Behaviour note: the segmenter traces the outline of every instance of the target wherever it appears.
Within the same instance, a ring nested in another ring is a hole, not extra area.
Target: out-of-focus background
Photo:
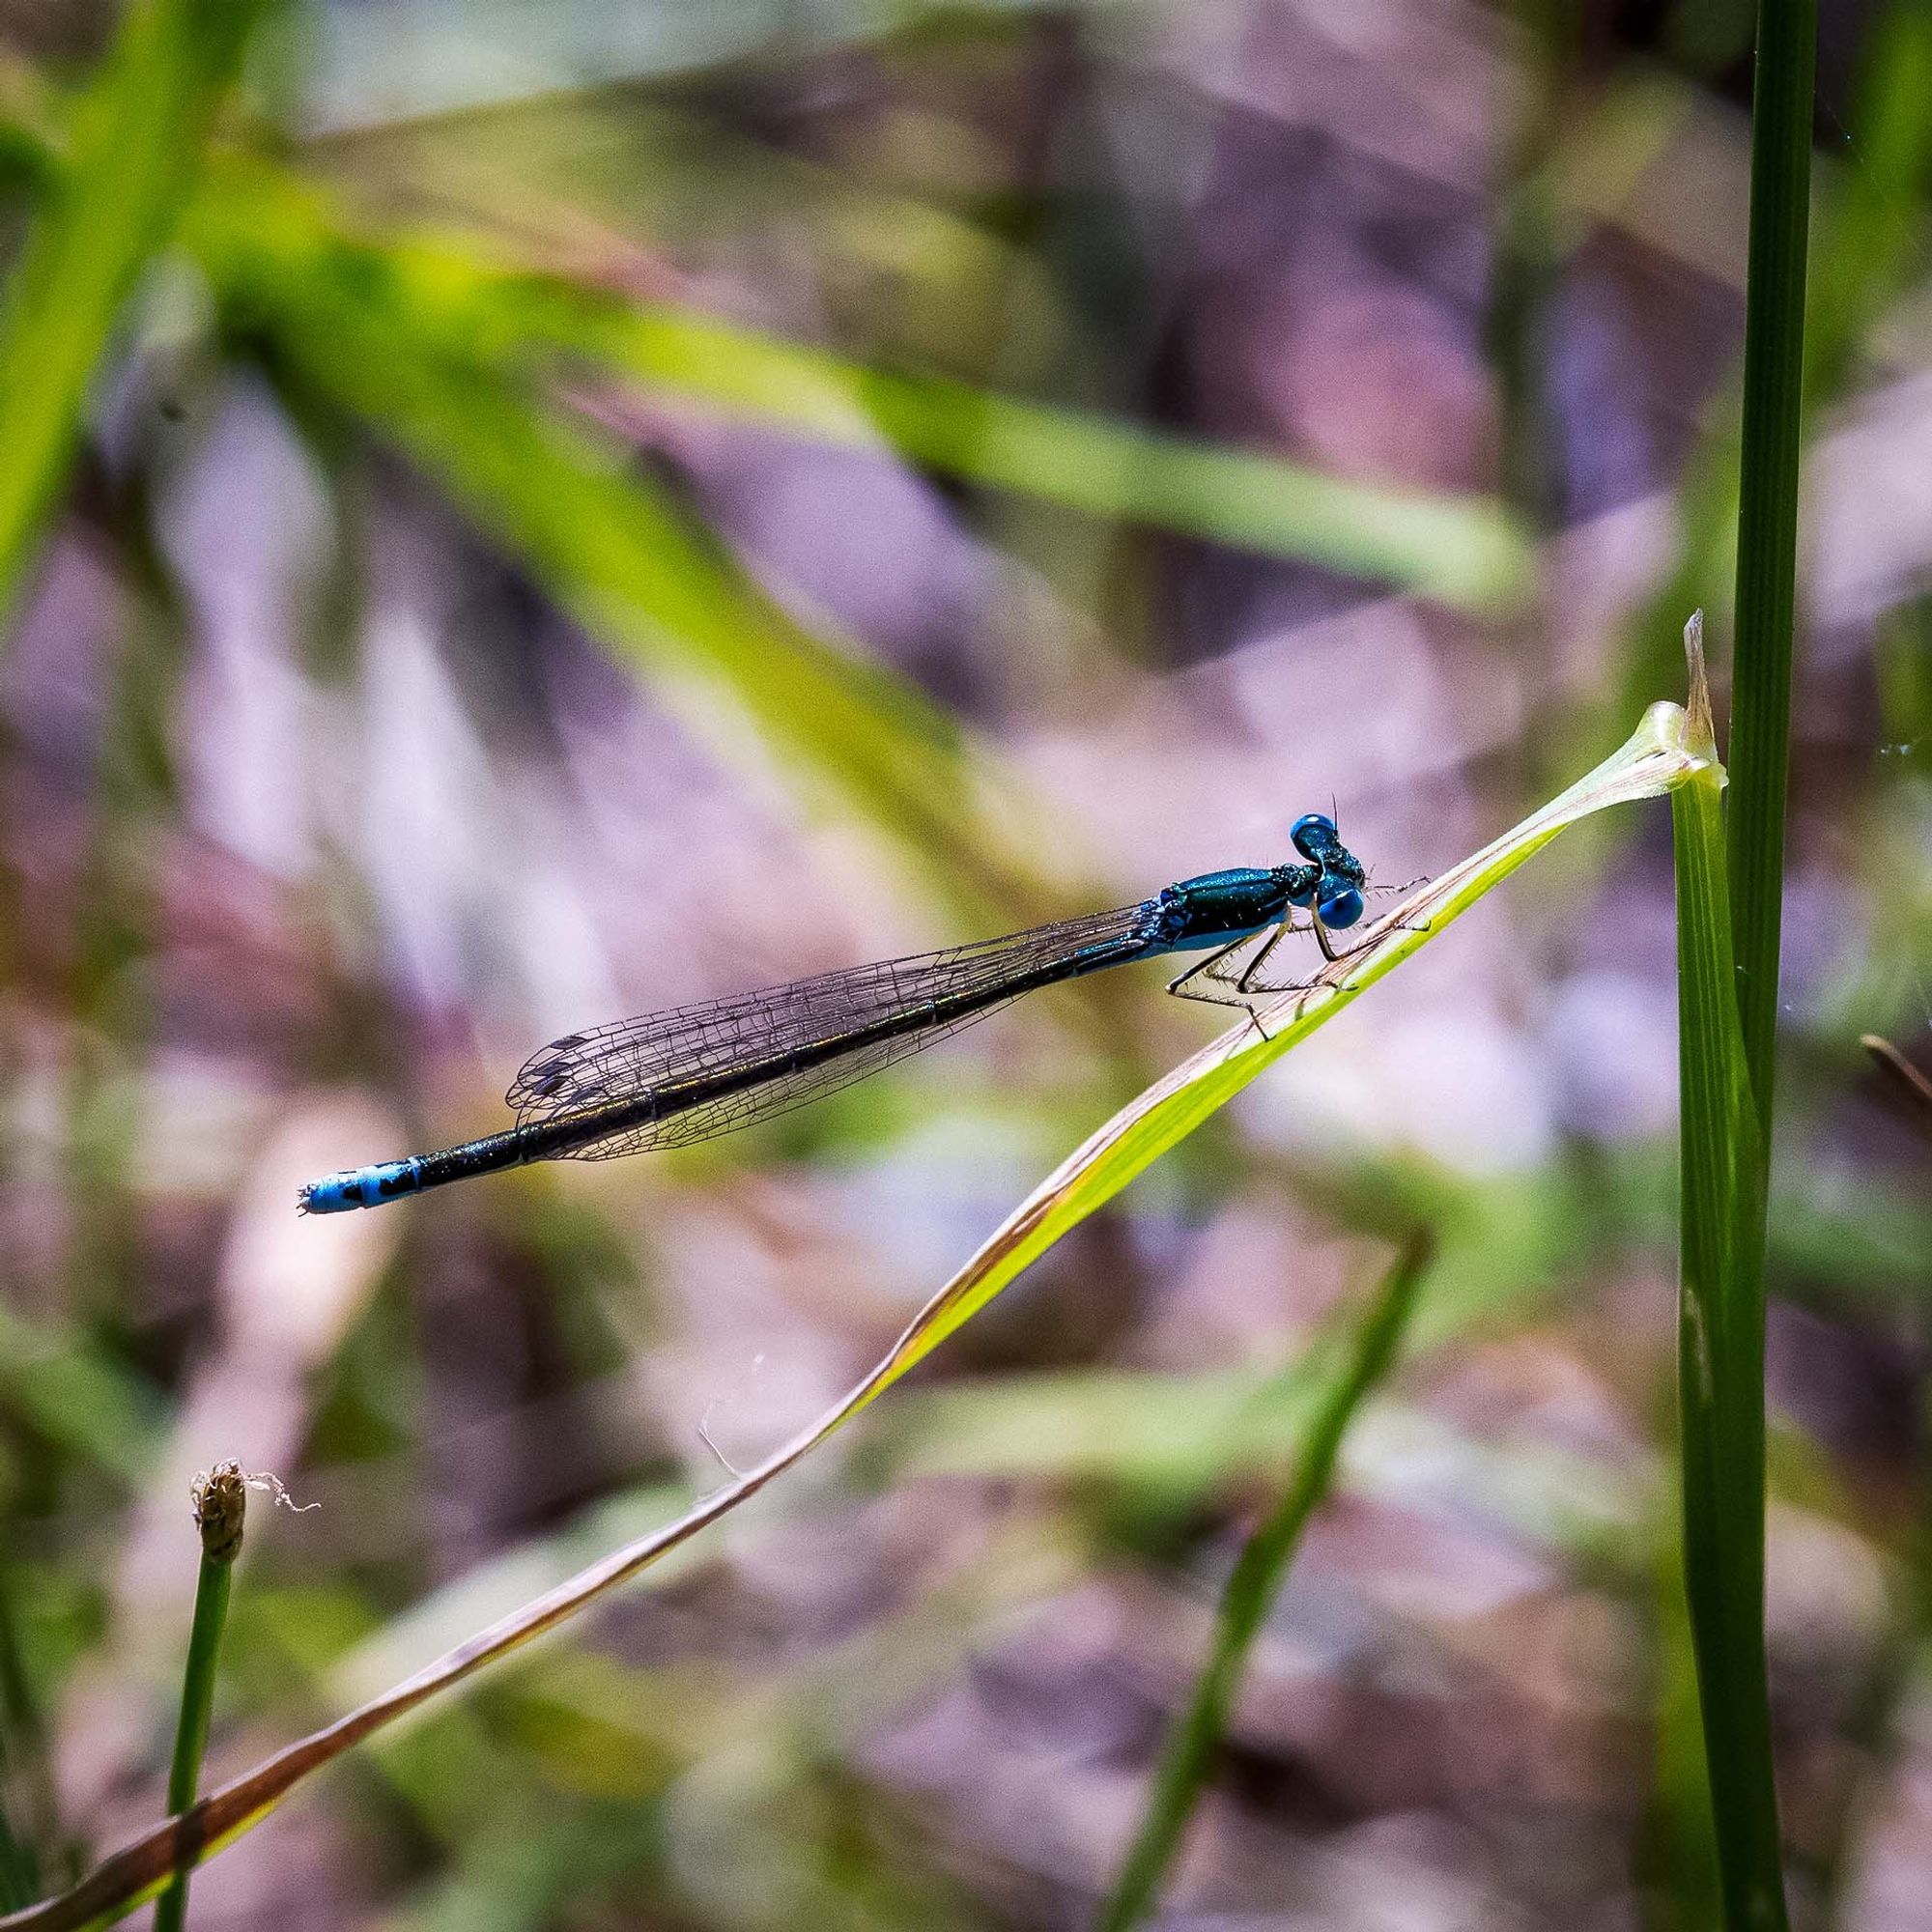
[[[1191,870],[1282,860],[1293,817],[1326,807],[1384,882],[1440,870],[1572,779],[1683,686],[1681,624],[1701,604],[1724,668],[1747,149],[1748,8],[1276,0],[1075,6],[336,0],[273,14],[253,47],[245,107],[94,398],[80,469],[0,663],[0,1627],[10,1814],[41,1833],[53,1883],[157,1814],[195,1563],[186,1478],[225,1455],[280,1475],[308,1514],[253,1509],[210,1773],[242,1769],[766,1452],[838,1395],[1024,1191],[1122,1098],[1214,1030],[1146,969],[1033,999],[893,1073],[741,1138],[621,1163],[558,1163],[333,1222],[296,1218],[300,1180],[494,1129],[523,1056],[577,1026],[1136,898]],[[1441,1235],[1405,1366],[1369,1406],[1260,1646],[1168,1899],[1175,1925],[1361,1928],[1685,1927],[1712,1922],[1693,1702],[1674,1553],[1674,992],[1667,814],[1651,805],[1573,833],[1067,1241],[846,1435],[623,1599],[308,1786],[196,1881],[197,1928],[1049,1928],[1088,1924],[1139,1816],[1153,1750],[1204,1659],[1217,1584],[1299,1443],[1297,1364],[1357,1308],[1418,1215]],[[1932,8],[1824,4],[1809,430],[1771,1321],[1770,1633],[1782,1789],[1801,1922],[1884,1932],[1932,1920],[1932,1540],[1921,1411],[1932,1329],[1932,1154],[1857,1045],[1872,1030],[1932,1064]],[[6,245],[25,232],[44,120],[112,30],[103,8],[7,5]]]

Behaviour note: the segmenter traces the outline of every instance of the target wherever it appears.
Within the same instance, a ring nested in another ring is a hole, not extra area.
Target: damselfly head
[[[1310,813],[1298,818],[1290,835],[1294,847],[1314,863],[1319,874],[1312,899],[1323,924],[1337,928],[1353,924],[1363,913],[1362,890],[1368,882],[1364,867],[1341,841],[1335,819],[1326,814]]]
[[[1367,870],[1355,856],[1345,848],[1338,846],[1323,861],[1321,869],[1325,877],[1345,882],[1360,889],[1368,884]]]

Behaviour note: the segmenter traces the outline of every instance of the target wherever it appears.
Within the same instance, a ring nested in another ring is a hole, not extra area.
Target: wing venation
[[[980,994],[1097,948],[1130,957],[1146,908],[1136,905],[952,949],[828,973],[776,987],[647,1014],[563,1037],[534,1053],[519,1071],[505,1095],[523,1126],[547,1122],[732,1067],[750,1059],[781,1059],[871,1026],[923,1002]],[[782,1114],[906,1057],[998,1009],[1005,1000],[993,1000],[919,1031],[857,1039],[850,1047],[757,1083],[570,1150],[569,1158],[598,1159],[699,1141]]]

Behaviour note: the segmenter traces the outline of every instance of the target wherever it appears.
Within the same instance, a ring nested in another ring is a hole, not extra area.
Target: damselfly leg
[[[1337,949],[1330,940],[1328,928],[1318,920],[1315,923],[1316,936],[1324,957],[1332,964],[1339,964],[1372,952],[1394,934],[1400,932],[1429,933],[1434,923],[1428,919],[1419,922],[1398,921],[1376,923],[1352,945]],[[1281,992],[1306,989],[1313,981],[1272,987],[1251,986],[1253,992]]]
[[[1308,930],[1310,926],[1297,923],[1292,913],[1271,930],[1236,976],[1220,969],[1245,947],[1253,945],[1254,934],[1241,934],[1169,982],[1166,990],[1177,998],[1243,1010],[1264,1039],[1270,1037],[1251,1003],[1252,997],[1272,990],[1254,981],[1264,964],[1288,932]]]
[[[1226,1007],[1241,1007],[1238,981],[1217,969],[1253,940],[1254,934],[1239,934],[1226,945],[1210,952],[1167,983],[1166,992],[1182,1000]],[[1291,925],[1285,920],[1262,944],[1255,963],[1272,950]],[[1210,985],[1228,988],[1225,992],[1207,990]]]
[[[1318,941],[1324,957],[1331,963],[1338,963],[1367,952],[1395,931],[1426,931],[1430,928],[1428,921],[1416,924],[1402,921],[1375,923],[1352,945],[1337,950],[1330,940],[1331,927],[1321,919],[1319,910],[1312,921]],[[1407,895],[1430,883],[1430,879],[1426,874],[1400,886],[1364,884],[1360,890],[1366,895],[1387,894]]]
[[[1313,990],[1321,981],[1319,977],[1276,982],[1261,978],[1262,968],[1286,932],[1313,930],[1327,961],[1337,965],[1371,952],[1398,931],[1429,932],[1432,921],[1400,921],[1373,925],[1354,945],[1337,948],[1325,923],[1316,917],[1305,925],[1286,922],[1261,944],[1236,974],[1226,971],[1226,963],[1252,936],[1214,952],[1167,988],[1180,998],[1253,1010],[1252,1000]],[[1199,980],[1201,991],[1185,983]],[[1225,991],[1208,990],[1210,985]]]

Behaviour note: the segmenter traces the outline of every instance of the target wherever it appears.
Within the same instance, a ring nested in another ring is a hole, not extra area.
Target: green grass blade
[[[12,1739],[0,1728],[0,1910],[13,1911],[31,1903],[39,1894],[38,1861],[31,1842],[23,1832],[16,1832],[11,1813],[12,1788]],[[11,1632],[0,1642],[11,1644]]]
[[[112,1359],[91,1350],[71,1331],[35,1324],[0,1305],[0,1415],[42,1433],[64,1453],[135,1484],[150,1473],[165,1410],[159,1391]]]
[[[1569,826],[1611,805],[1668,792],[1707,760],[1686,738],[1687,714],[1675,704],[1658,703],[1618,752],[1501,838],[1436,877],[1375,923],[1363,952],[1317,975],[1182,1064],[1120,1113],[1041,1184],[904,1337],[882,1387],[914,1365],[1080,1222],[1187,1136],[1269,1065],[1338,1014]]]
[[[1391,1368],[1433,1256],[1433,1239],[1425,1232],[1413,1237],[1394,1264],[1358,1329],[1352,1353],[1319,1405],[1291,1486],[1243,1547],[1222,1595],[1209,1656],[1187,1708],[1176,1721],[1157,1766],[1146,1813],[1099,1921],[1103,1932],[1130,1932],[1151,1911],[1208,1776],[1248,1654],[1277,1598],[1308,1520],[1329,1491],[1344,1435],[1360,1404]]]
[[[1685,1568],[1726,1923],[1736,1932],[1782,1932],[1786,1919],[1764,1639],[1764,1349],[1768,1174],[1773,1115],[1797,544],[1816,0],[1760,0],[1753,113],[1732,718],[1732,790],[1726,816],[1714,781],[1691,782],[1674,800],[1679,899],[1683,1203],[1680,1365],[1685,1496]],[[1693,711],[1708,731],[1693,637]]]
[[[1815,0],[1760,0],[1754,94],[1730,759],[1731,790],[1726,830],[1732,932],[1745,1049],[1768,1141],[1774,1083],[1797,537],[1815,40]]]
[[[75,450],[86,393],[126,301],[145,265],[166,240],[190,190],[213,117],[234,78],[262,0],[136,0],[95,82],[75,104],[69,163],[46,187],[0,322],[0,616],[15,603],[41,529],[64,484]]]
[[[1032,1192],[917,1315],[895,1346],[833,1409],[779,1450],[668,1525],[621,1548],[327,1727],[298,1742],[202,1800],[187,1816],[156,1826],[60,1896],[0,1920],[0,1932],[64,1932],[111,1923],[157,1891],[174,1870],[204,1860],[258,1823],[307,1775],[567,1619],[739,1507],[845,1426],[1024,1272],[1046,1250],[1109,1201],[1294,1045],[1333,1018],[1573,823],[1607,807],[1670,792],[1712,765],[1707,735],[1694,743],[1683,708],[1660,702],[1615,753],[1515,828],[1418,890],[1367,929],[1362,952],[1325,967],[1310,984],[1286,991],[1161,1079],[1115,1116]]]
[[[886,372],[664,304],[589,306],[554,289],[527,309],[531,339],[729,413],[825,441],[862,447],[884,440],[917,462],[981,486],[1028,495],[1101,517],[1123,520],[1397,584],[1463,608],[1492,611],[1511,603],[1527,571],[1527,545],[1496,504],[1352,482],[1275,457],[1223,448],[1086,412],[1009,398],[942,377]]]
[[[1932,78],[1932,14],[1917,0],[1899,0],[1875,24],[1864,47],[1839,178],[1818,201],[1815,242],[1805,273],[1804,414],[1841,397],[1862,365],[1874,329],[1883,329],[1914,284],[1920,253],[1921,184],[1932,156],[1932,119],[1922,108]],[[1739,530],[1741,428],[1736,401],[1708,412],[1708,424],[1679,475],[1674,515],[1676,556],[1655,591],[1627,624],[1627,691],[1639,695],[1653,689],[1673,657],[1672,635],[1684,610],[1710,598],[1718,572],[1731,568]]]
[[[242,1544],[247,1487],[239,1464],[229,1462],[197,1479],[194,1490],[195,1522],[203,1545],[189,1640],[185,1665],[182,1701],[167,1790],[168,1811],[179,1816],[194,1804],[211,1723],[218,1656],[231,1589],[234,1564]],[[153,1932],[184,1932],[188,1891],[187,1870],[175,1871],[156,1901]]]
[[[1635,1878],[1645,1905],[1637,1922],[1643,1932],[1705,1932],[1722,1925],[1722,1905],[1694,1648],[1689,1622],[1683,1560],[1681,1497],[1657,1539],[1655,1599],[1648,1621],[1653,1744],[1652,1778],[1634,1846]]]
[[[1526,542],[1496,502],[1347,481],[1274,456],[1231,449],[1083,412],[1012,399],[939,376],[891,373],[662,302],[635,303],[595,287],[506,267],[479,243],[440,232],[373,237],[332,217],[334,245],[366,258],[419,334],[524,373],[570,373],[668,392],[728,415],[839,447],[893,447],[918,463],[982,486],[1397,584],[1463,608],[1492,610],[1510,603],[1529,569]],[[214,224],[274,243],[265,227],[283,218],[267,165],[211,181],[206,196]]]
[[[1766,1174],[1760,1126],[1736,994],[1720,790],[1714,762],[1672,795],[1678,887],[1682,1197],[1680,1342],[1685,1573],[1726,1923],[1735,1932],[1782,1932],[1785,1917],[1767,1684],[1764,1623],[1765,1450],[1763,1274]],[[1695,731],[1708,740],[1709,715],[1693,657]]]

